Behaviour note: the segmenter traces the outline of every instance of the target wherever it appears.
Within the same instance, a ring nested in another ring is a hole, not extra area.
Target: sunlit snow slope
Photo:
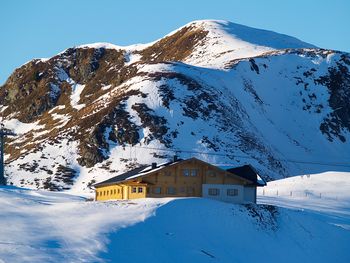
[[[296,176],[276,181],[268,182],[266,187],[258,188],[258,198],[260,203],[272,204],[284,207],[305,209],[329,213],[334,215],[334,220],[340,219],[344,216],[349,217],[350,213],[349,204],[350,206],[350,173],[330,172],[318,174],[309,174],[300,176]],[[350,230],[350,224],[343,225],[346,229]]]

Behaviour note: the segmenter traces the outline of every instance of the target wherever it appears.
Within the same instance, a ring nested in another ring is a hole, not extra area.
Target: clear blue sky
[[[172,0],[61,0],[0,0],[0,84],[4,83],[7,78],[16,67],[34,58],[49,57],[69,47],[76,45],[95,42],[109,42],[119,45],[125,45],[150,42],[193,20],[204,19],[222,19],[258,28],[266,29],[290,35],[320,47],[340,50],[350,52],[350,0]]]

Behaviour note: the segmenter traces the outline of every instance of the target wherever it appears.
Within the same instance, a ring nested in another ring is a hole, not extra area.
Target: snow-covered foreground
[[[0,189],[1,223],[0,234],[0,261],[7,262],[199,262],[344,262],[350,262],[350,230],[345,226],[350,225],[350,202],[344,202],[343,213],[336,216],[331,210],[320,212],[261,205],[236,205],[200,198],[168,199],[147,199],[130,201],[98,202],[87,202],[82,198],[65,194],[5,187]]]
[[[55,193],[43,191],[36,191],[17,188],[0,188],[0,204],[1,210],[0,215],[0,262],[96,262],[100,260],[95,256],[104,249],[107,242],[106,236],[109,232],[141,222],[154,213],[155,209],[169,201],[165,199],[159,200],[141,200],[136,203],[132,202],[87,202],[81,198],[61,193]]]
[[[348,247],[350,240],[350,232],[340,227],[327,223],[322,216],[312,213],[297,211],[281,208],[276,209],[270,206],[245,206],[228,204],[204,199],[192,199],[171,202],[157,210],[157,216],[151,218],[142,223],[110,235],[111,241],[109,254],[101,254],[107,259],[128,262],[137,262],[142,260],[149,262],[277,262],[349,262],[350,254]]]

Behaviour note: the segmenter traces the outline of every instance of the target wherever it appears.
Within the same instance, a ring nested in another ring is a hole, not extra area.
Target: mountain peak
[[[308,48],[317,48],[313,45],[302,41],[294,37],[266,30],[253,28],[223,20],[197,20],[189,23],[171,34],[175,34],[186,28],[189,28],[193,31],[197,31],[206,32],[206,37],[197,42],[191,57],[187,58],[185,62],[194,65],[207,67],[222,68],[225,63],[230,60],[253,57],[258,56],[270,51],[293,48],[291,49]]]
[[[259,46],[263,46],[270,47],[275,49],[298,48],[316,48],[316,46],[302,41],[294,37],[272,31],[269,30],[259,29],[235,23],[225,20],[197,20],[189,23],[184,26],[193,26],[197,28],[202,28],[205,30],[212,32],[217,32],[228,35],[234,38]]]
[[[154,42],[153,44],[146,46],[148,57],[159,58],[158,60],[171,57],[172,60],[182,61],[190,65],[213,68],[224,68],[228,62],[236,59],[249,58],[261,55],[267,52],[284,49],[316,48],[315,46],[290,36],[266,30],[258,29],[238,24],[223,20],[198,20],[190,22],[176,30],[173,31],[161,39]],[[168,56],[164,56],[164,52],[168,52]],[[162,47],[162,52],[158,49]]]

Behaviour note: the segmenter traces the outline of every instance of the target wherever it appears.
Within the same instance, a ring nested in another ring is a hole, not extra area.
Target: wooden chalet
[[[151,197],[155,198],[164,197],[202,197],[235,203],[256,203],[256,187],[266,184],[260,178],[253,167],[249,165],[225,170],[193,157],[185,160],[174,157],[174,161],[158,165],[154,163],[150,166],[143,166],[94,185],[96,192],[95,199],[98,201],[117,199],[126,200],[131,199]]]

